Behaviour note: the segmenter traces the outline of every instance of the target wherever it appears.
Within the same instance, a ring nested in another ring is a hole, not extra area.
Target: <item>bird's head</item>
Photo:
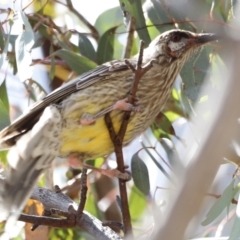
[[[205,33],[194,33],[189,31],[183,30],[175,29],[163,33],[154,39],[149,46],[144,52],[144,56],[148,56],[151,59],[156,59],[159,64],[168,64],[173,62],[179,60],[184,64],[189,58],[198,48],[211,41],[217,40],[217,36],[215,34]]]

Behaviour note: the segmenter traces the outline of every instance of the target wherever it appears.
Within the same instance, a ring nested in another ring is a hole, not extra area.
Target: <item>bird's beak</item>
[[[209,33],[203,33],[205,34],[200,34],[195,37],[195,42],[200,44],[204,44],[210,42],[210,41],[214,41],[219,39],[219,36],[215,35],[217,34]]]

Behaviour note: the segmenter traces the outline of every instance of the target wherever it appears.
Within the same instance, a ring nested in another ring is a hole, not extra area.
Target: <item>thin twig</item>
[[[67,0],[67,5],[69,9],[70,10],[87,26],[91,32],[92,34],[92,36],[97,42],[99,38],[99,34],[95,27],[87,21],[83,15],[81,14],[73,7],[72,2],[71,0]],[[57,1],[57,2],[61,3],[58,1]]]

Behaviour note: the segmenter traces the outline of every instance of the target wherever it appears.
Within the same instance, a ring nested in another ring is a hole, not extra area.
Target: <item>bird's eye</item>
[[[178,34],[176,35],[174,35],[171,40],[174,42],[179,42],[181,40],[181,36]]]

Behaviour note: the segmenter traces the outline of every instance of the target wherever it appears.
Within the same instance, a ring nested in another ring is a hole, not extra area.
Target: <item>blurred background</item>
[[[231,0],[216,1],[212,0],[196,1],[183,0],[179,1],[151,0],[142,1],[118,0],[87,1],[67,0],[38,1],[16,0],[14,1],[0,1],[1,32],[0,37],[1,58],[0,63],[0,130],[6,126],[32,104],[64,83],[93,68],[109,60],[126,58],[138,53],[140,39],[144,40],[146,47],[157,36],[164,31],[176,28],[186,29],[195,32],[211,32],[229,35],[238,40],[239,30],[237,15],[237,1]],[[177,79],[168,102],[149,129],[128,146],[124,148],[124,158],[134,178],[128,184],[129,205],[135,236],[150,239],[155,228],[160,226],[171,203],[172,193],[177,191],[181,177],[200,145],[201,139],[199,135],[212,120],[214,113],[214,105],[209,104],[212,92],[221,94],[225,79],[218,72],[226,68],[224,57],[226,53],[222,41],[212,43],[196,54],[186,65]],[[222,163],[200,210],[186,233],[188,238],[228,236],[234,231],[237,201],[230,202],[238,196],[238,138],[231,145],[229,156],[224,156],[218,161]],[[102,221],[112,220],[121,222],[121,214],[115,198],[119,193],[117,181],[90,171],[88,175],[88,196],[85,209]],[[81,171],[70,169],[66,159],[56,159],[51,169],[44,174],[39,181],[39,186],[52,189],[57,184],[68,195],[77,202],[79,194]],[[39,239],[92,239],[92,237],[79,229],[53,229],[46,227],[40,227],[32,233],[28,225],[21,222],[15,225],[12,232],[3,235],[13,239],[30,239],[40,237]],[[112,155],[93,160],[91,164],[105,168],[116,168],[115,154]],[[31,214],[42,212],[40,203],[29,201],[24,212]],[[1,152],[0,157],[2,170],[7,165],[6,152]],[[199,104],[202,110],[200,114],[196,113],[196,108]],[[130,17],[134,18],[133,26],[129,28]],[[202,122],[200,129],[196,122]],[[199,190],[193,188],[193,195]],[[210,209],[214,210],[205,218]],[[138,179],[139,172],[143,178]],[[4,228],[3,222],[0,228]]]

